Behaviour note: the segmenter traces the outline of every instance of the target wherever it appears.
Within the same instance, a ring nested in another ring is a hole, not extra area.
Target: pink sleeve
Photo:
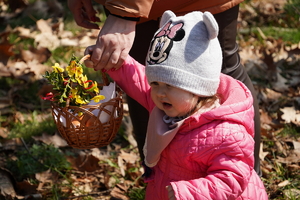
[[[128,56],[126,60],[123,64],[121,68],[115,71],[108,71],[109,76],[119,85],[124,92],[132,98],[139,102],[139,103],[149,111],[153,110],[154,104],[151,98],[150,91],[150,86],[145,75],[145,66],[139,63],[130,56]]]

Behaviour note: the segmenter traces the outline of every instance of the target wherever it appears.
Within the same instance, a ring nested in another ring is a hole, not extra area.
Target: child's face
[[[165,112],[167,116],[174,117],[178,117],[187,115],[196,105],[198,100],[198,97],[189,92],[169,85],[162,82],[153,82],[150,84],[152,89],[151,92],[151,97],[157,107]]]

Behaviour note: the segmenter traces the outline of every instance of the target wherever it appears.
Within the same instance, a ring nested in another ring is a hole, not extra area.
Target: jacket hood
[[[220,99],[220,106],[207,112],[201,114],[197,114],[197,112],[193,115],[187,118],[182,128],[183,132],[191,130],[205,124],[209,123],[215,120],[223,120],[230,121],[233,123],[238,123],[244,126],[249,134],[254,137],[254,117],[253,98],[250,91],[242,82],[238,81],[227,75],[221,74],[219,87],[217,93]]]

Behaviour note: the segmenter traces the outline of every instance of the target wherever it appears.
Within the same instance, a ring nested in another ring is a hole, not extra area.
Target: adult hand
[[[100,20],[96,15],[95,16],[96,12],[93,7],[92,4],[91,0],[68,0],[68,6],[73,15],[75,21],[79,26],[90,29],[99,29],[99,26],[96,24],[91,22],[100,22]]]
[[[174,191],[171,185],[167,185],[169,186],[166,186],[166,188],[168,192],[168,196],[169,200],[176,200],[175,196]]]
[[[134,21],[127,20],[111,15],[109,15],[106,20],[104,25],[99,33],[96,45],[88,47],[85,52],[85,54],[90,54],[92,55],[90,60],[93,62],[95,70],[99,70],[106,71],[112,69],[116,69],[120,68],[123,63],[126,59],[133,44],[134,39],[135,35],[135,30],[136,22]]]

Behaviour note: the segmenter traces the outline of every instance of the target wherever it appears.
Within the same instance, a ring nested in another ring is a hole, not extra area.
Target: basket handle
[[[106,73],[105,72],[101,72],[103,82],[105,86],[108,86],[109,85],[109,81]],[[90,56],[92,55],[88,54],[84,56],[80,59],[79,63],[82,64],[83,64],[84,61],[90,59]]]

